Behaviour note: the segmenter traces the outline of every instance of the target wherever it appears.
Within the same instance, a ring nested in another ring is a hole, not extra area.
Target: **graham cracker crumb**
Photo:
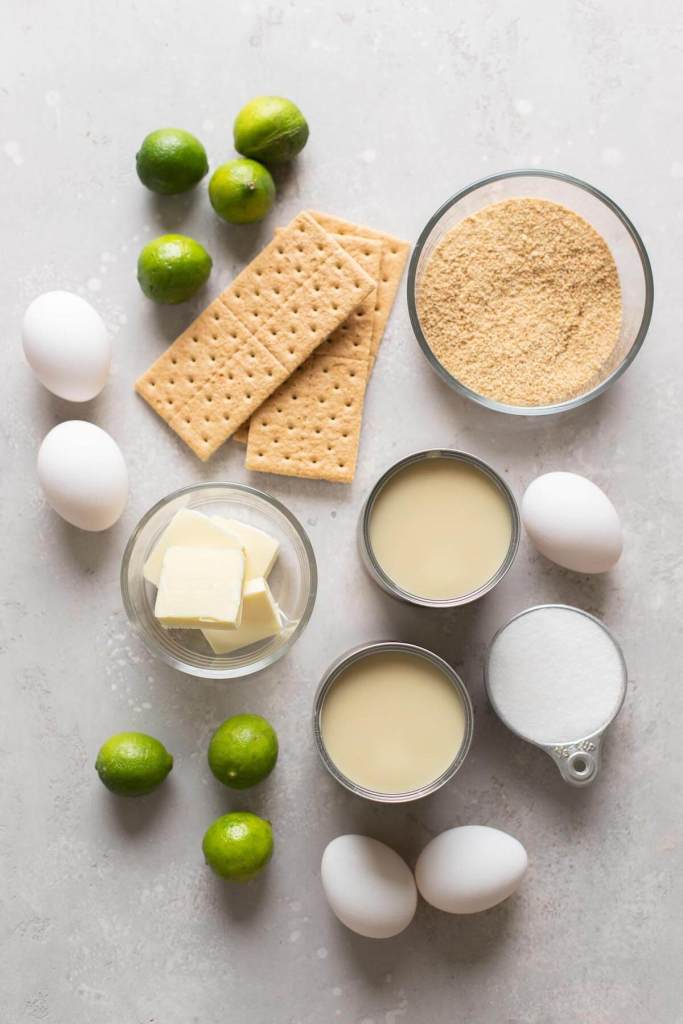
[[[491,205],[461,221],[442,238],[429,259],[417,295],[418,314],[425,337],[436,358],[459,381],[477,393],[503,403],[528,406],[554,404],[583,393],[596,384],[613,357],[619,337],[622,314],[621,294],[617,267],[606,241],[586,220],[560,204],[536,198],[515,198]]]

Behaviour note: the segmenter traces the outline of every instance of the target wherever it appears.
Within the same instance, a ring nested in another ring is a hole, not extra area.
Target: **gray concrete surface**
[[[514,3],[302,2],[118,2],[8,0],[3,9],[0,109],[2,376],[2,549],[0,788],[2,1020],[10,1024],[438,1024],[554,1024],[571,1018],[596,1024],[681,1022],[681,544],[681,345],[680,341],[683,34],[677,3],[518,0]],[[633,217],[653,258],[658,299],[650,335],[633,368],[602,400],[558,419],[510,421],[465,403],[446,389],[426,365],[411,334],[402,290],[370,388],[359,473],[352,488],[253,476],[297,513],[310,531],[320,567],[320,596],[308,631],[287,659],[260,677],[226,685],[197,682],[153,661],[127,629],[117,585],[122,547],[137,517],[168,490],[206,478],[248,480],[239,450],[231,445],[202,467],[131,392],[132,382],[201,305],[264,243],[274,226],[309,205],[414,238],[433,209],[460,186],[491,171],[542,164],[575,173],[609,192]],[[627,547],[618,569],[604,578],[581,579],[542,561],[524,542],[517,564],[498,590],[477,607],[439,616],[398,608],[363,576],[355,550],[354,529],[362,497],[387,463],[413,448],[435,444],[463,446],[493,461],[519,495],[537,472],[560,468],[584,472],[608,490],[624,519]],[[366,805],[342,791],[317,763],[309,722],[313,690],[328,661],[350,645],[379,636],[419,641],[443,654],[460,669],[476,704],[476,737],[470,758],[454,784],[422,804],[393,809]],[[603,777],[588,792],[568,789],[545,756],[508,735],[485,705],[481,655],[496,626],[526,605],[551,600],[570,601],[604,618],[624,644],[632,681],[626,706],[608,740]],[[496,910],[469,918],[448,917],[422,905],[410,930],[383,944],[355,937],[336,922],[325,905],[319,883],[319,856],[330,837],[355,829],[392,842],[410,861],[441,828],[481,822],[509,830],[526,844],[532,865],[521,892]],[[231,155],[231,122],[243,101],[263,91],[287,94],[300,103],[312,125],[311,144],[282,187],[274,215],[255,229],[231,229],[215,220],[203,189],[186,198],[159,201],[136,183],[133,157],[144,133],[168,122],[193,129],[205,140],[213,166]],[[21,358],[17,326],[30,298],[55,286],[79,291],[100,308],[115,338],[114,375],[100,398],[80,409],[54,399],[33,380]],[[40,440],[53,424],[77,415],[107,428],[123,447],[131,474],[130,503],[120,524],[103,536],[79,534],[46,508],[37,489],[33,464]],[[209,777],[204,754],[214,724],[242,708],[265,713],[279,730],[283,755],[273,778],[254,793],[233,797]],[[198,236],[214,254],[215,271],[207,293],[185,308],[155,310],[139,293],[133,268],[141,243],[167,228]],[[244,805],[271,816],[277,837],[276,857],[264,878],[237,890],[218,882],[201,863],[200,838],[214,815]],[[162,737],[177,759],[172,778],[157,795],[131,804],[109,797],[92,771],[95,751],[108,734],[129,727]]]

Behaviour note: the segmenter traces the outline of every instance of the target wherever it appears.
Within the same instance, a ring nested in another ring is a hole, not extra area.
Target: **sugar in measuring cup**
[[[595,780],[600,767],[601,743],[603,735],[622,707],[627,687],[627,669],[621,648],[604,624],[584,611],[566,605],[544,605],[528,609],[512,619],[496,633],[489,647],[484,673],[488,697],[499,718],[518,736],[542,749],[552,757],[566,782],[581,787]]]

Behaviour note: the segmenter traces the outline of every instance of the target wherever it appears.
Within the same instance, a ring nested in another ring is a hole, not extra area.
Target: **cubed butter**
[[[170,546],[164,554],[155,607],[155,616],[164,626],[197,629],[210,626],[234,632],[241,622],[245,559],[242,551],[234,548],[217,548]]]
[[[202,548],[231,549],[242,551],[243,546],[239,538],[229,532],[220,520],[212,518],[192,509],[181,509],[173,518],[161,535],[143,568],[143,574],[146,580],[158,587],[164,558],[168,549],[173,546]]]
[[[277,558],[279,551],[279,542],[268,533],[258,528],[231,518],[227,518],[216,516],[215,520],[240,541],[245,551],[246,561],[245,577],[247,581],[263,577],[267,578]]]
[[[242,619],[239,628],[232,631],[211,629],[203,629],[204,635],[216,654],[225,654],[280,633],[282,628],[278,607],[265,579],[259,578],[246,582],[243,593]]]

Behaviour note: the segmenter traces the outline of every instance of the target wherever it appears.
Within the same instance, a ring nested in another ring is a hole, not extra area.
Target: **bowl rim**
[[[305,529],[299,520],[280,500],[265,492],[246,484],[235,482],[214,480],[188,485],[171,492],[153,504],[138,521],[130,535],[123,552],[120,571],[120,585],[123,604],[129,624],[151,654],[175,669],[198,678],[217,680],[239,679],[264,670],[274,664],[287,653],[306,627],[311,617],[317,596],[318,577],[317,564],[313,547]],[[133,550],[143,528],[162,509],[181,496],[216,488],[226,488],[254,496],[277,510],[288,522],[301,541],[305,553],[310,575],[310,585],[305,607],[296,625],[284,643],[276,650],[246,666],[212,668],[191,665],[174,656],[154,643],[138,617],[131,599],[128,582],[128,567]]]
[[[558,413],[579,407],[604,393],[629,367],[642,347],[650,325],[654,301],[654,282],[650,260],[644,244],[634,225],[619,205],[603,192],[591,184],[564,172],[538,168],[522,168],[497,173],[474,181],[442,203],[429,219],[419,236],[412,253],[407,276],[407,300],[409,315],[414,334],[429,364],[449,387],[474,402],[493,411],[522,416],[540,416]],[[435,226],[448,210],[470,194],[497,181],[524,177],[537,177],[557,180],[581,189],[600,201],[618,218],[631,238],[640,259],[645,285],[645,297],[642,317],[635,339],[624,359],[599,385],[582,395],[552,405],[534,406],[519,406],[502,403],[479,394],[454,377],[436,358],[423,333],[417,312],[416,295],[417,266],[428,237]]]

